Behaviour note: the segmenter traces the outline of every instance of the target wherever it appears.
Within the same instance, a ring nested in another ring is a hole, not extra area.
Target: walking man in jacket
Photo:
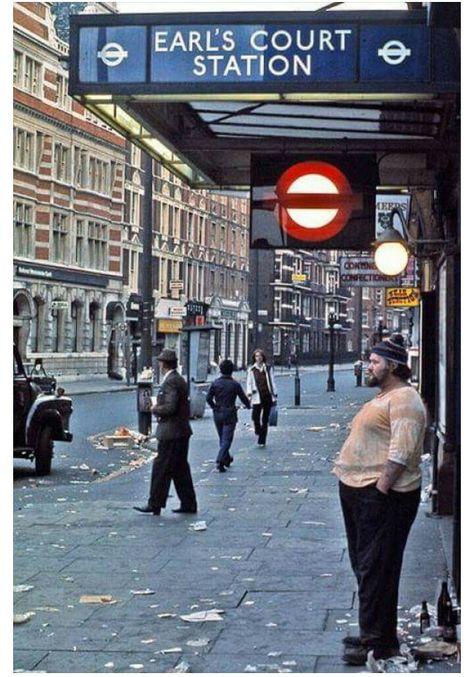
[[[345,637],[343,660],[352,665],[365,665],[369,649],[374,651],[374,659],[386,659],[399,653],[399,642],[397,636],[397,614],[398,592],[403,555],[410,529],[415,519],[420,499],[421,474],[419,465],[422,452],[426,420],[425,406],[419,394],[407,381],[410,376],[410,370],[407,365],[408,356],[402,341],[389,339],[378,343],[371,350],[368,371],[368,387],[380,387],[381,391],[374,399],[365,404],[353,420],[350,434],[340,452],[333,471],[339,480],[339,491],[347,538],[350,562],[358,583],[360,637]]]
[[[164,349],[158,357],[163,378],[158,389],[156,405],[152,409],[158,420],[156,437],[158,441],[158,453],[153,463],[149,498],[146,506],[135,506],[134,509],[140,512],[160,515],[161,509],[165,507],[172,480],[181,503],[180,507],[172,512],[181,513],[197,513],[197,503],[188,458],[189,437],[193,434],[189,423],[190,413],[186,382],[176,370],[177,364],[176,353],[172,350]]]
[[[233,457],[229,454],[237,422],[236,398],[239,397],[246,408],[250,409],[250,402],[239,383],[231,377],[235,366],[231,360],[225,359],[219,365],[221,376],[212,383],[207,394],[206,400],[213,411],[214,421],[219,437],[220,446],[216,461],[216,467],[219,472],[225,472],[233,461]]]

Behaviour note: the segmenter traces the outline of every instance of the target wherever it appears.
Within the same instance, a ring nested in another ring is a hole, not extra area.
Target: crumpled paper
[[[187,622],[196,622],[215,621],[219,621],[223,620],[221,615],[225,611],[216,609],[210,609],[212,610],[201,611],[179,616],[180,619]]]

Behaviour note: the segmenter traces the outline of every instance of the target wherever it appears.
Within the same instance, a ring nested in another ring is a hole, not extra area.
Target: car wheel
[[[52,430],[50,426],[46,425],[42,429],[39,435],[35,456],[35,469],[38,476],[48,475],[51,471],[53,451],[53,445]]]

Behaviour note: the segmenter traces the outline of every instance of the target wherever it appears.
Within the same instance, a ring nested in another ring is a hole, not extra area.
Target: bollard
[[[295,394],[294,398],[295,406],[300,406],[300,378],[298,370],[297,369],[295,376]]]
[[[152,379],[140,377],[137,383],[137,400],[138,422],[138,429],[140,433],[149,436],[151,432],[152,422],[152,415],[151,410],[152,406],[153,384]]]

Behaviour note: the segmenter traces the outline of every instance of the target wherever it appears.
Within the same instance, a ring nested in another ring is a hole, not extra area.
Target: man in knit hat
[[[351,431],[336,460],[333,471],[339,480],[339,490],[348,543],[349,558],[358,584],[360,637],[345,637],[343,659],[350,665],[364,665],[369,651],[373,650],[375,659],[385,659],[398,654],[397,621],[398,591],[403,555],[409,532],[417,513],[420,497],[421,475],[419,465],[422,452],[426,420],[425,407],[418,392],[407,382],[411,374],[407,365],[408,356],[401,336],[393,336],[373,346],[371,351],[368,369],[368,387],[380,387],[380,393],[362,407],[352,422]]]

